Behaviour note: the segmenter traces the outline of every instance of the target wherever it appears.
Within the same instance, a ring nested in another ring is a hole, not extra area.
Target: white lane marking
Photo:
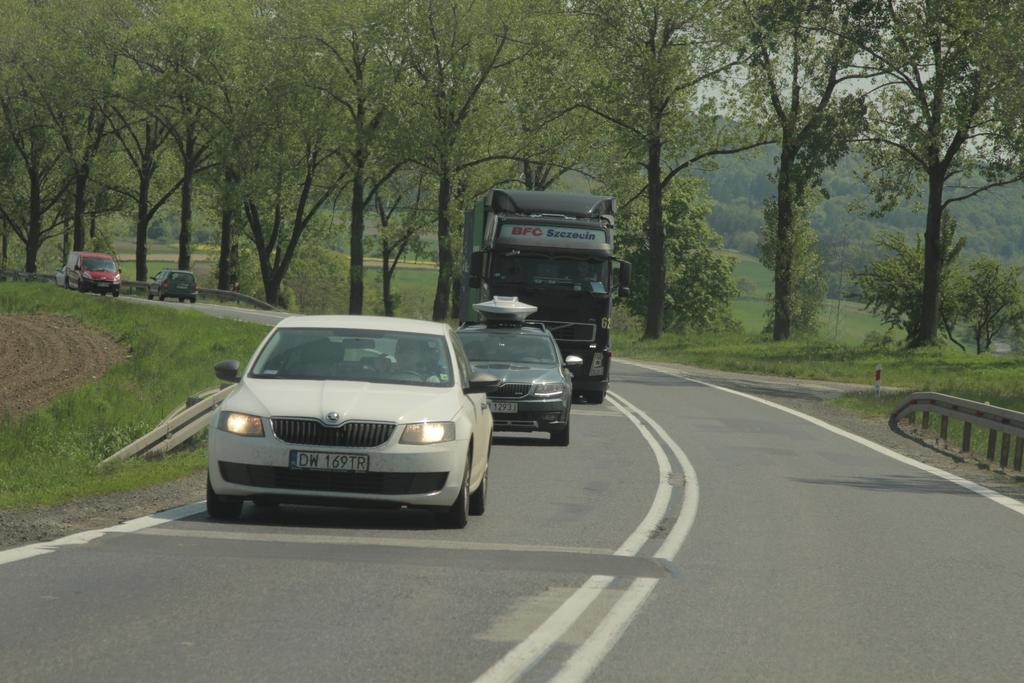
[[[748,399],[787,413],[868,448],[897,461],[927,472],[957,485],[1019,514],[1024,515],[1024,503],[1003,495],[982,485],[901,454],[889,448],[837,427],[817,418],[780,404],[752,395],[689,377],[684,374],[633,361],[624,361],[620,359],[621,362],[664,374],[681,378],[691,382]]]
[[[612,582],[614,576],[596,575],[591,577],[564,602],[532,633],[508,652],[477,679],[476,683],[506,683],[517,680],[534,666],[566,633],[586,610]],[[642,415],[640,411],[617,395],[610,395],[609,403],[629,419],[643,436],[657,459],[659,471],[659,481],[654,500],[645,518],[614,554],[624,556],[634,556],[650,538],[666,515],[673,487],[667,482],[672,470],[665,452],[646,426],[633,414],[625,409],[624,405]],[[680,514],[656,556],[661,557],[669,544],[681,543],[692,523],[692,516]],[[696,475],[692,468],[684,468],[687,477],[691,477],[696,492]],[[696,513],[696,498],[692,504],[692,515]],[[676,531],[681,523],[687,527],[682,532]],[[684,494],[684,509],[686,505],[687,488]],[[656,430],[660,429],[646,416]],[[675,456],[682,454],[681,449]],[[674,557],[674,551],[668,558]]]
[[[612,554],[612,549],[602,549],[586,547],[510,544],[461,541],[448,541],[437,539],[422,539],[356,536],[341,536],[318,534],[299,534],[286,532],[270,533],[173,528],[159,528],[140,531],[115,527],[107,531],[166,537],[193,538],[215,540],[340,545],[395,547],[425,549],[485,551],[503,551],[608,556]]]
[[[658,578],[639,578],[634,581],[594,630],[564,664],[553,680],[559,683],[584,681],[592,674],[621,638],[659,582]],[[699,502],[699,486],[695,470],[685,453],[657,422],[633,404],[618,394],[608,393],[616,400],[649,423],[664,443],[669,447],[683,471],[685,478],[685,486],[680,514],[665,540],[654,556],[671,562],[676,557],[695,521]]]
[[[84,531],[60,538],[0,551],[0,565],[2,565],[51,553],[64,546],[82,545],[102,537],[108,533],[127,533],[152,527],[194,515],[205,509],[205,500],[131,520],[104,529]]]

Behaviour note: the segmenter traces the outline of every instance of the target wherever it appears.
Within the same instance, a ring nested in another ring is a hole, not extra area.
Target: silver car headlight
[[[229,412],[222,412],[219,419],[218,428],[233,434],[244,436],[261,437],[265,436],[261,417],[241,413]]]
[[[422,445],[453,441],[455,437],[455,426],[453,422],[425,422],[406,425],[400,440],[401,444],[409,444]]]
[[[560,383],[539,383],[534,386],[534,395],[538,397],[543,397],[548,398],[562,395],[564,390],[564,384],[559,382]]]

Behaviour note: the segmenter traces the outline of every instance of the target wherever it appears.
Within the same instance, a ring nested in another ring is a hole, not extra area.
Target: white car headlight
[[[440,443],[455,440],[455,426],[453,422],[425,422],[406,425],[400,440],[401,444],[416,444],[420,445]]]
[[[552,397],[562,395],[565,386],[561,383],[539,383],[534,386],[534,395],[538,397]]]
[[[238,435],[260,437],[265,436],[261,417],[246,414],[230,412],[223,412],[220,416],[218,427],[222,430]]]

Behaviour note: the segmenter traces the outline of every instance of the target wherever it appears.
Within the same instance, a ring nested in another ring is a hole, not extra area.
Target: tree
[[[66,161],[73,176],[71,219],[71,249],[82,250],[86,243],[86,223],[91,206],[95,213],[98,196],[102,191],[94,180],[94,169],[106,160],[101,158],[111,136],[103,109],[103,103],[110,93],[111,73],[109,57],[96,27],[103,21],[94,4],[80,0],[56,4],[43,4],[39,6],[40,19],[49,29],[46,34],[49,58],[45,61],[45,71],[36,75],[42,88],[42,102],[62,145]]]
[[[861,291],[861,298],[867,308],[880,317],[889,327],[904,330],[909,344],[920,337],[924,315],[920,305],[925,265],[925,247],[920,235],[912,247],[900,233],[881,233],[875,240],[878,246],[893,253],[887,257],[872,262],[865,270],[854,273],[854,279]],[[954,329],[960,314],[958,299],[949,283],[957,278],[954,268],[948,267],[943,269],[939,290],[939,317],[948,338],[955,343]],[[956,223],[947,216],[942,225],[941,258],[950,267],[964,247],[965,239],[955,237]]]
[[[48,112],[50,80],[54,73],[47,68],[53,46],[47,38],[47,31],[40,20],[38,7],[23,7],[17,12],[11,11],[5,19],[0,48],[0,159],[5,159],[9,175],[0,186],[0,219],[25,247],[25,271],[36,272],[39,253],[44,243],[60,234],[64,227],[66,216],[59,210],[72,181],[64,156],[60,137]]]
[[[961,319],[969,328],[975,343],[976,353],[980,354],[989,350],[994,338],[1003,332],[1024,322],[1024,289],[1021,282],[1021,268],[1008,266],[988,257],[978,257],[969,264],[957,293],[960,300]]]
[[[406,160],[406,155],[396,148],[388,124],[399,76],[384,41],[393,30],[393,16],[385,2],[338,3],[332,0],[322,0],[311,13],[298,15],[300,32],[310,31],[310,48],[322,56],[313,62],[319,67],[306,79],[309,86],[329,96],[336,106],[334,114],[347,122],[343,153],[352,172],[349,205],[350,229],[349,314],[362,314],[364,299],[364,253],[365,213],[379,188]]]
[[[414,177],[410,174],[396,176],[374,195],[374,207],[377,215],[382,264],[382,297],[385,316],[395,316],[395,300],[392,290],[393,277],[398,264],[408,251],[414,250],[422,240],[422,235],[429,223],[431,211],[427,203],[427,188],[424,176]]]
[[[667,263],[665,320],[666,328],[678,331],[703,330],[719,326],[729,326],[731,322],[730,305],[739,292],[733,278],[734,259],[722,253],[722,239],[706,224],[710,208],[701,180],[685,176],[664,193],[665,254]],[[650,276],[648,267],[650,244],[644,207],[639,205],[626,215],[619,228],[619,248],[636,266],[633,272],[634,283],[639,288],[645,287]],[[642,299],[631,298],[626,303],[632,312],[642,316],[647,308]]]
[[[436,211],[439,271],[432,315],[434,320],[447,320],[454,279],[455,257],[452,220],[463,208],[452,202],[458,193],[469,199],[468,192],[458,192],[467,172],[481,164],[509,157],[508,121],[501,118],[500,99],[491,91],[495,74],[516,64],[530,53],[530,44],[517,38],[518,25],[511,22],[526,15],[523,3],[492,0],[406,0],[388,5],[397,18],[394,46],[407,77],[397,113],[404,127],[400,139],[413,149],[414,162],[436,178],[437,194]]]
[[[945,267],[942,222],[948,207],[994,187],[1013,183],[1024,177],[1019,167],[1020,153],[997,113],[1004,99],[1012,99],[1019,87],[1011,55],[1002,50],[1020,37],[1021,19],[1019,4],[1012,0],[978,3],[967,0],[909,0],[872,3],[872,18],[882,29],[859,40],[869,70],[879,73],[869,100],[866,157],[872,170],[873,189],[883,211],[892,209],[901,199],[916,195],[924,182],[926,207],[923,247],[924,257],[920,295],[920,322],[909,342],[916,347],[935,342],[941,321],[941,285]]]
[[[667,256],[663,195],[678,175],[706,159],[754,147],[761,142],[742,141],[740,133],[724,125],[709,94],[710,86],[732,70],[737,64],[714,31],[725,24],[720,3],[679,0],[581,0],[570,7],[576,22],[571,33],[580,44],[578,106],[601,119],[610,131],[610,142],[600,152],[630,176],[638,165],[644,170],[645,185],[623,203],[626,207],[641,196],[647,198],[647,285],[645,338],[658,338],[664,329],[666,316]]]
[[[178,269],[190,269],[194,194],[197,176],[214,166],[214,137],[216,126],[213,116],[216,103],[218,82],[225,72],[225,63],[230,57],[230,45],[227,35],[230,31],[232,4],[205,2],[201,10],[193,3],[180,0],[161,0],[150,4],[150,10],[125,48],[125,53],[138,69],[147,92],[141,103],[164,127],[177,153],[181,171],[178,249]]]
[[[301,76],[309,66],[309,55],[276,20],[276,15],[270,14],[254,27],[255,35],[250,76],[254,79],[248,87],[254,91],[243,116],[247,134],[232,152],[232,170],[238,176],[248,237],[255,247],[266,299],[271,304],[282,304],[281,287],[300,242],[328,200],[335,196],[350,179],[350,170],[342,154],[340,138],[324,96],[303,85]]]
[[[812,333],[816,330],[827,288],[827,283],[822,270],[822,259],[815,249],[818,238],[807,217],[813,205],[809,200],[799,199],[792,203],[785,231],[771,229],[783,223],[778,215],[780,209],[776,200],[770,199],[765,202],[764,212],[766,229],[759,249],[762,263],[770,269],[785,262],[785,285],[782,290],[787,300],[784,306],[786,319],[785,336],[777,336],[780,329],[778,319],[780,307],[777,300],[780,290],[778,269],[775,274],[776,287],[771,296],[771,306],[767,312],[769,319],[765,331],[772,334],[774,340],[786,339],[794,332]]]
[[[867,0],[742,0],[738,19],[740,31],[745,34],[750,63],[746,88],[753,110],[751,120],[770,120],[780,146],[775,174],[776,196],[765,208],[765,242],[771,249],[762,253],[762,262],[774,272],[773,306],[770,325],[774,341],[789,339],[797,314],[807,323],[812,301],[805,296],[809,263],[800,261],[801,253],[814,261],[814,251],[803,249],[809,234],[797,226],[797,217],[805,208],[812,193],[821,191],[822,173],[844,156],[863,118],[863,97],[857,94],[837,95],[837,88],[846,80],[865,77],[860,69],[851,68],[865,29],[859,20]],[[806,274],[802,282],[797,282],[797,273]],[[802,312],[795,311],[799,299]]]

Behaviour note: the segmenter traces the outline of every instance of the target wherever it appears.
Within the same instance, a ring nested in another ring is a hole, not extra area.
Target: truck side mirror
[[[631,262],[621,261],[619,265],[619,295],[624,297],[629,296],[630,292],[631,274]]]
[[[476,251],[471,254],[469,274],[470,274],[470,286],[474,288],[479,288],[481,285],[481,281],[483,269],[483,262],[484,252]]]

